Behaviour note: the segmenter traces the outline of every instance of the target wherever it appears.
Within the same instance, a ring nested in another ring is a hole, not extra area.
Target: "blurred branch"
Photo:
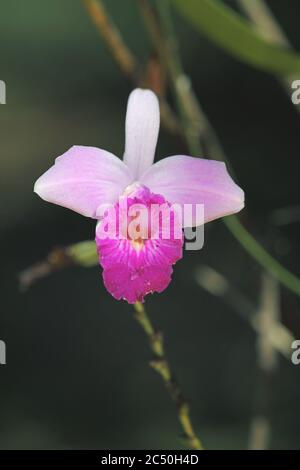
[[[288,206],[273,210],[269,218],[271,223],[276,226],[283,226],[299,222],[300,220],[300,206],[298,205],[294,205],[292,206]],[[300,107],[299,110],[300,112]]]
[[[136,86],[141,86],[146,79],[147,86],[154,89],[154,91],[158,91],[155,86],[151,82],[151,76],[142,76],[142,71],[137,59],[133,53],[126,44],[119,30],[108,13],[104,5],[101,0],[81,0],[101,36],[111,52],[114,59],[123,74]],[[177,118],[170,107],[164,96],[160,93],[160,104],[162,125],[171,133],[181,135],[181,130]]]
[[[265,39],[272,44],[280,45],[286,47],[291,47],[290,41],[283,30],[270,9],[264,1],[265,0],[236,0],[242,9],[252,21],[256,28],[258,33]],[[283,86],[289,98],[291,98],[291,82],[296,78],[295,75],[289,75],[284,77],[279,76],[278,79]],[[296,110],[300,113],[300,106],[295,106]]]
[[[253,328],[257,335],[256,339],[257,349],[257,363],[258,367],[254,406],[255,414],[251,423],[248,449],[264,449],[268,448],[271,436],[270,412],[271,404],[272,383],[277,367],[277,352],[290,361],[291,348],[294,338],[291,332],[281,323],[279,287],[276,280],[264,272],[262,276],[262,284],[260,305],[257,307],[227,281],[225,277],[210,267],[202,266],[196,270],[196,280],[199,285],[213,295],[220,297]]]
[[[204,124],[193,130],[198,130],[198,132],[188,133],[186,124],[182,121],[184,131],[190,152],[199,155],[201,152],[200,139],[204,139],[210,157],[219,160],[227,161],[225,153],[214,130],[203,111],[192,88],[191,83],[184,73],[180,58],[176,37],[173,26],[169,2],[169,0],[157,0],[157,10],[159,14],[160,23],[164,31],[161,38],[162,42],[166,44],[162,50],[166,51],[165,56],[165,60],[167,64],[170,78],[178,100],[180,101],[182,107],[186,106],[184,102],[188,96],[187,102],[192,103],[191,109],[195,115],[194,117],[192,113],[186,113],[185,117],[192,121],[201,122]],[[271,274],[289,289],[300,296],[300,279],[284,267],[266,251],[263,247],[248,231],[241,223],[237,216],[232,216],[223,218],[224,223],[231,233],[248,253],[253,258],[267,271]],[[191,139],[194,139],[191,145]]]
[[[262,334],[261,322],[260,317],[257,312],[261,311],[261,306],[258,307],[236,288],[220,273],[208,266],[203,265],[196,270],[195,276],[197,284],[211,294],[220,298],[227,304],[244,320],[245,320],[258,335]],[[291,350],[291,345],[295,338],[286,326],[282,324],[279,318],[268,325],[268,328],[264,328],[263,332],[265,339],[272,347],[275,350],[288,360],[290,360]],[[275,295],[276,299],[278,299],[278,295]]]
[[[186,446],[190,449],[202,450],[203,448],[201,443],[194,431],[192,425],[189,412],[189,407],[178,385],[175,380],[169,364],[165,356],[163,337],[161,333],[155,330],[147,313],[143,304],[139,302],[134,304],[135,312],[135,318],[147,336],[150,347],[155,358],[150,362],[150,366],[161,376],[168,392],[176,407],[178,415],[178,418],[184,433],[184,438]]]
[[[93,241],[84,241],[65,247],[55,247],[48,255],[45,259],[27,268],[19,273],[19,284],[20,290],[25,291],[31,287],[34,283],[47,276],[55,272],[68,267],[77,265],[84,267],[90,267],[98,264],[98,259],[95,242]]]
[[[250,427],[249,446],[249,450],[263,450],[269,447],[271,436],[271,429],[270,416],[272,396],[272,385],[277,366],[277,355],[272,343],[269,333],[280,321],[280,299],[278,282],[265,273],[262,277],[261,302],[256,315],[259,334],[257,340],[257,358],[258,374],[255,392],[255,413]]]
[[[109,48],[116,62],[124,74],[133,81],[138,80],[138,65],[136,59],[125,43],[120,32],[109,16],[102,2],[95,0],[82,0],[85,7],[98,31]]]
[[[274,16],[269,8],[263,0],[237,0],[237,2],[241,7],[247,15],[253,22],[257,28],[257,32],[263,37],[271,43],[290,47],[290,44],[281,27],[276,20]]]

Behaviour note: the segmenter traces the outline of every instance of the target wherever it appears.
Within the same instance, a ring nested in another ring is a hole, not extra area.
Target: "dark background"
[[[133,318],[132,306],[114,300],[104,289],[99,267],[65,269],[42,280],[25,293],[18,292],[18,272],[46,256],[53,246],[94,238],[95,223],[65,209],[45,203],[32,192],[34,182],[53,162],[54,158],[75,144],[98,146],[123,156],[125,104],[132,88],[122,76],[79,1],[0,0],[0,78],[7,84],[7,105],[0,105],[1,259],[0,338],[7,344],[7,364],[0,366],[0,448],[178,448],[181,444],[175,411],[156,373],[147,366],[150,354],[144,338]],[[213,266],[258,306],[261,286],[261,270],[232,237],[220,220],[208,225],[204,250],[189,253],[176,265],[172,283],[164,293],[147,298],[147,307],[154,321],[165,333],[167,353],[192,407],[193,423],[207,448],[246,448],[251,420],[254,412],[257,383],[256,336],[248,324],[220,299],[204,291],[196,282],[195,270],[203,264]],[[177,15],[176,24],[184,63],[198,96],[229,156],[237,178],[246,194],[246,209],[242,218],[251,231],[285,266],[300,276],[299,221],[277,228],[272,225],[273,210],[300,204],[299,173],[300,116],[276,79],[272,76],[240,63],[212,45]],[[271,387],[270,400],[273,448],[299,448],[300,390],[300,368],[279,356],[278,368]],[[134,0],[108,0],[106,4],[129,44],[144,64],[153,51]],[[296,49],[300,51],[299,0],[268,2]],[[282,287],[281,292],[281,315],[296,338],[300,338],[299,298]],[[161,130],[157,158],[186,151]]]

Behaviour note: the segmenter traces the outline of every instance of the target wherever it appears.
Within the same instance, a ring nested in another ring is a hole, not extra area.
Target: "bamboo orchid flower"
[[[85,146],[74,146],[55,160],[55,164],[36,181],[34,190],[43,200],[60,205],[97,220],[96,241],[100,264],[103,269],[103,280],[108,291],[118,300],[123,299],[131,303],[144,300],[146,294],[163,291],[170,282],[174,264],[182,257],[183,238],[182,229],[186,227],[197,226],[206,222],[240,211],[244,205],[244,193],[232,180],[222,162],[180,155],[165,158],[153,164],[159,129],[159,103],[154,93],[149,90],[135,89],[129,96],[126,116],[125,149],[123,161],[111,153],[98,148]],[[186,205],[204,205],[204,216],[193,215],[184,220],[173,207],[182,208]],[[147,214],[157,221],[153,231],[140,217],[137,224],[136,205],[143,206]],[[161,223],[160,209],[162,205],[169,208],[169,224],[173,228],[166,237],[164,227]],[[124,230],[124,219],[129,220],[136,228],[135,236],[128,232],[128,224]],[[115,236],[106,228],[112,224],[116,232]],[[116,210],[114,221],[111,209]]]

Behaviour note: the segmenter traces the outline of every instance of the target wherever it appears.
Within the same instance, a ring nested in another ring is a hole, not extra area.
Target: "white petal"
[[[126,118],[124,162],[129,166],[133,173],[137,180],[153,163],[159,128],[160,117],[159,112],[159,103],[155,94],[149,90],[135,89],[130,95],[128,100]]]

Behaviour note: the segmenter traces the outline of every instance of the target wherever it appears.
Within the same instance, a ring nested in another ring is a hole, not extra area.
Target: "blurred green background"
[[[1,251],[1,284],[0,338],[7,344],[7,364],[0,366],[0,448],[55,448],[164,449],[181,448],[180,433],[174,409],[157,374],[146,365],[151,356],[144,337],[134,320],[132,308],[125,303],[115,301],[104,289],[99,268],[74,268],[58,272],[42,280],[25,293],[19,293],[17,273],[46,256],[53,246],[69,244],[94,237],[95,223],[65,209],[45,203],[32,192],[34,182],[53,162],[54,158],[75,144],[97,146],[123,156],[125,104],[132,87],[122,76],[79,0],[54,0],[50,2],[35,0],[0,0],[0,77],[7,85],[7,105],[0,105]],[[195,273],[201,265],[209,265],[221,273],[255,305],[260,302],[261,270],[232,237],[220,220],[208,225],[204,250],[197,252],[187,252],[174,271],[173,281],[165,293],[148,298],[147,305],[154,322],[164,331],[168,357],[191,404],[194,426],[208,449],[247,448],[250,424],[255,411],[258,381],[255,333],[233,308],[198,285]],[[274,77],[234,60],[191,28],[183,18],[174,15],[185,69],[191,78],[198,97],[220,137],[241,186],[245,190],[247,209],[243,215],[244,223],[283,265],[300,275],[299,220],[276,228],[272,222],[275,210],[291,206],[300,208],[299,175],[300,116]],[[300,448],[299,436],[300,406],[300,367],[279,356],[276,373],[270,387],[269,405],[272,430],[271,448]],[[108,0],[106,5],[130,46],[144,64],[153,52],[134,0]],[[296,49],[300,52],[299,1],[270,0],[269,4]],[[280,306],[283,323],[300,339],[299,298],[284,289],[280,289]],[[187,151],[162,130],[157,150],[157,158]]]

